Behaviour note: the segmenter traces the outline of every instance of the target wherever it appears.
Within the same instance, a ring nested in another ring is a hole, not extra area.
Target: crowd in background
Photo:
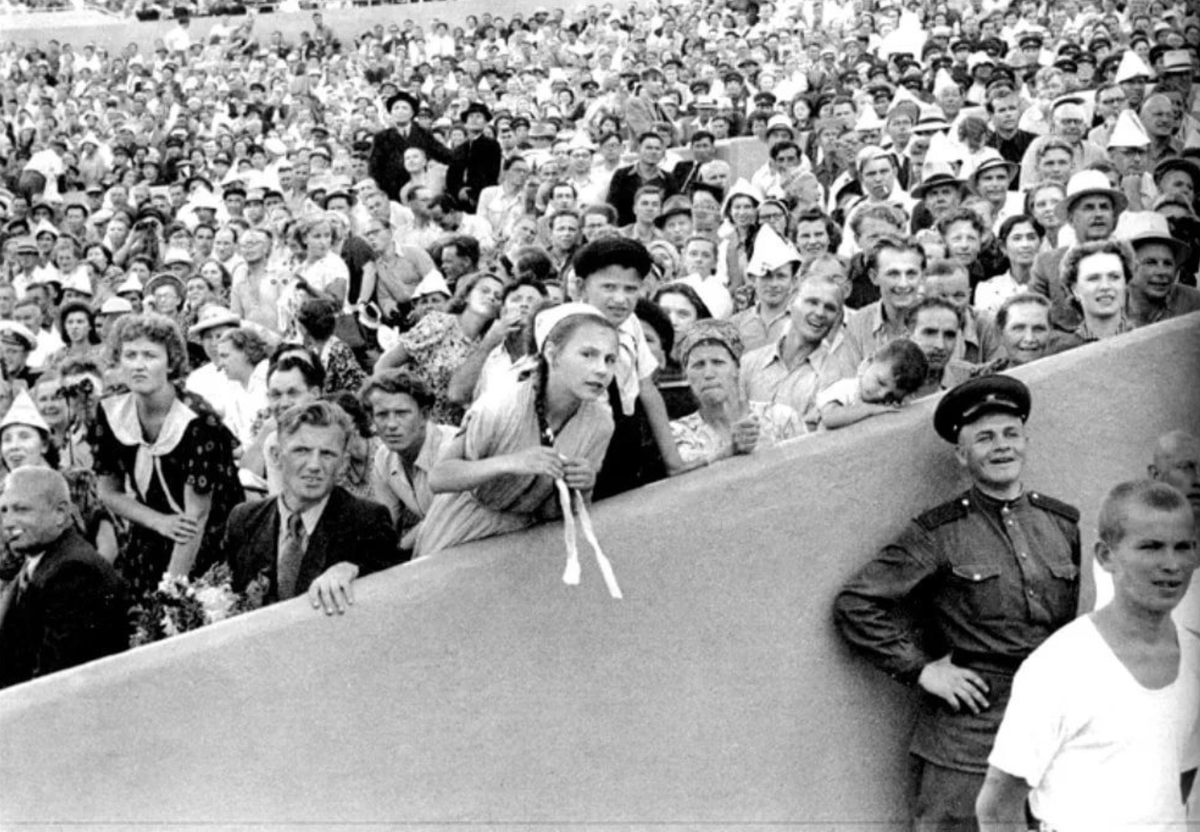
[[[165,573],[196,578],[224,565],[239,593],[265,576],[268,601],[303,594],[338,609],[357,575],[537,522],[651,482],[794,441],[811,441],[961,383],[1200,309],[1197,198],[1200,187],[1200,106],[1194,94],[1200,24],[1181,3],[1045,2],[658,3],[466,17],[456,25],[377,24],[359,33],[334,32],[320,16],[293,42],[254,15],[193,22],[185,13],[153,48],[6,41],[0,49],[0,414],[0,452],[6,469],[57,468],[69,488],[72,526],[143,606]],[[355,519],[361,558],[313,560],[323,511]],[[11,594],[34,572],[10,544],[2,575]],[[261,523],[279,544],[248,556]]]

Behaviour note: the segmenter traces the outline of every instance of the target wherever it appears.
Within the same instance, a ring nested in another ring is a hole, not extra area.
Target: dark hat
[[[938,435],[950,443],[957,443],[960,430],[988,413],[1002,412],[1017,416],[1024,422],[1028,417],[1031,407],[1031,395],[1027,386],[1015,378],[1004,375],[991,375],[968,380],[947,392],[939,402],[934,415],[934,425]]]
[[[670,217],[678,215],[691,215],[692,209],[691,201],[687,196],[681,195],[674,195],[667,199],[660,214],[655,220],[655,224],[659,229],[663,228]]]
[[[472,101],[461,113],[461,118],[465,121],[468,116],[472,113],[479,113],[483,115],[486,121],[491,121],[493,116],[489,108],[483,103],[479,101]]]
[[[1042,35],[1038,33],[1029,32],[1021,36],[1018,40],[1018,45],[1023,48],[1027,46],[1035,46],[1039,48],[1044,44],[1044,39]]]
[[[407,103],[409,107],[412,107],[414,113],[421,107],[421,103],[418,97],[406,90],[400,90],[394,95],[389,96],[386,104],[389,114],[397,101],[402,101]]]
[[[957,187],[962,191],[966,191],[966,184],[963,180],[959,179],[948,173],[936,173],[926,179],[919,185],[911,190],[911,195],[917,199],[923,199],[928,192],[934,188],[945,185],[953,185]]]
[[[235,181],[224,187],[222,193],[225,198],[233,194],[241,194],[244,198],[247,193],[247,189],[241,182]]]
[[[164,227],[167,223],[167,219],[163,212],[158,209],[151,206],[147,206],[139,209],[137,213],[135,222],[139,222],[146,219],[152,219],[157,220]]]

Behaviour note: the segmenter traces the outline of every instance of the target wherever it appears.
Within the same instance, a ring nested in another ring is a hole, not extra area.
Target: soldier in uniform
[[[974,803],[987,770],[987,758],[1002,718],[1016,668],[1047,637],[1075,617],[1079,600],[1080,538],[1076,508],[1023,486],[1022,473],[1027,446],[1026,423],[1031,404],[1028,387],[1009,376],[991,376],[968,380],[947,393],[936,408],[934,426],[940,436],[955,446],[955,456],[972,481],[966,493],[915,518],[899,537],[849,580],[835,600],[835,617],[840,630],[850,644],[896,680],[922,689],[920,712],[910,750],[914,776],[912,814],[914,829],[975,829]]]

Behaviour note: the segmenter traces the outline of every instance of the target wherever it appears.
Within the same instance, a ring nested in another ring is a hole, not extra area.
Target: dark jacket
[[[449,167],[446,180],[446,192],[461,200],[460,192],[464,187],[467,191],[464,210],[474,213],[482,188],[496,185],[500,179],[502,152],[498,142],[484,135],[474,139],[469,139],[454,150],[454,160]]]
[[[359,577],[397,565],[402,560],[397,548],[397,540],[388,511],[384,506],[356,498],[340,487],[335,487],[325,508],[308,541],[296,584],[298,594],[304,593],[312,582],[331,566],[344,561],[356,564],[360,570]],[[233,574],[233,589],[239,593],[262,574],[269,579],[268,603],[278,600],[277,569],[281,521],[276,497],[240,504],[231,513],[226,525],[221,551]]]
[[[453,160],[453,154],[446,146],[416,123],[411,123],[407,138],[403,137],[395,126],[384,129],[375,135],[368,161],[368,172],[391,201],[399,201],[401,190],[410,178],[403,165],[404,151],[410,147],[422,148],[430,160],[449,165]]]
[[[25,589],[18,591],[14,585],[6,593],[13,593],[0,626],[0,687],[17,684],[124,650],[129,644],[129,600],[124,582],[117,573],[74,528],[68,530],[46,550]]]

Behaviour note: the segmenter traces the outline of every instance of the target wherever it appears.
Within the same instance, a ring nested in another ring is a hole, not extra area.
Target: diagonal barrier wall
[[[293,828],[517,829],[752,829],[890,829],[903,817],[905,749],[913,702],[906,692],[847,653],[832,628],[829,603],[844,577],[914,515],[962,487],[951,455],[929,426],[933,402],[923,402],[900,414],[624,496],[596,508],[596,525],[627,599],[610,601],[593,561],[586,559],[580,588],[561,584],[564,556],[559,525],[481,543],[361,581],[358,606],[342,619],[325,619],[297,601],[0,693],[0,829],[21,829],[25,823],[110,823],[115,828],[202,824],[204,829]],[[1035,391],[1029,485],[1082,506],[1086,549],[1090,549],[1099,499],[1115,481],[1143,474],[1157,434],[1178,426],[1200,431],[1200,316],[1192,315],[1046,361],[1018,372]]]

